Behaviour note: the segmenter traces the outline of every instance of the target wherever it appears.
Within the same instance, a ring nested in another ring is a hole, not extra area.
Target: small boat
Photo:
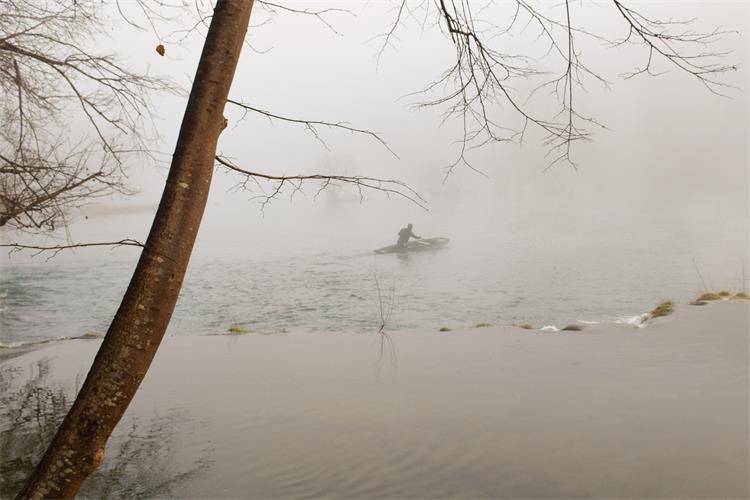
[[[412,240],[407,243],[405,247],[400,247],[396,245],[392,245],[375,250],[375,254],[406,253],[417,252],[440,249],[445,247],[450,242],[449,238],[439,237],[433,238],[424,238]]]

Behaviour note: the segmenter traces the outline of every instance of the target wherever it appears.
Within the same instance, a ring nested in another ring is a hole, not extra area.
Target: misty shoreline
[[[442,327],[465,328],[480,323],[503,325],[530,323],[538,328],[549,325],[562,328],[579,320],[605,322],[636,318],[665,299],[688,303],[704,289],[695,268],[697,264],[710,289],[742,289],[743,233],[733,225],[687,230],[676,220],[655,227],[634,222],[626,227],[603,223],[549,227],[529,220],[527,230],[476,223],[460,229],[447,213],[435,214],[435,220],[414,225],[425,235],[450,235],[451,243],[441,251],[379,256],[365,251],[391,243],[388,219],[404,217],[392,206],[381,219],[347,212],[346,217],[305,221],[303,234],[283,238],[265,233],[256,253],[247,256],[239,242],[207,241],[198,247],[166,335],[221,334],[234,324],[260,333],[291,332],[335,332],[370,333],[379,330],[379,301],[374,276],[380,280],[385,309],[393,311],[386,326],[389,331],[438,330]],[[6,344],[106,331],[131,278],[135,261],[92,261],[94,253],[56,257],[56,261],[17,264],[16,256],[0,274],[3,332],[0,341]],[[340,235],[340,226],[350,227],[354,234]],[[464,208],[454,218],[470,216]]]
[[[385,330],[389,333],[396,334],[409,332],[418,333],[442,333],[467,331],[480,328],[493,329],[518,329],[526,332],[553,333],[560,333],[564,334],[579,333],[592,327],[603,327],[644,328],[660,318],[652,318],[650,312],[644,312],[637,314],[620,316],[616,318],[593,320],[576,319],[558,324],[535,325],[522,321],[511,324],[494,324],[480,321],[472,325],[448,325],[439,329],[412,328],[407,330]],[[90,341],[104,338],[103,332],[88,331],[80,335],[69,335],[47,338],[40,340],[0,343],[0,361],[18,356],[49,344],[78,340]],[[266,330],[240,324],[232,324],[226,330],[213,333],[194,333],[182,334],[191,337],[236,337],[248,335],[259,335],[263,336],[292,334],[297,335],[317,334],[324,335],[333,335],[350,333],[345,331],[316,332],[305,332],[300,328],[290,331],[286,329],[276,330]],[[722,298],[717,301],[743,301],[747,299],[731,296]],[[374,324],[372,332],[358,332],[350,334],[361,335],[371,335],[377,331]],[[680,307],[700,307],[706,304],[684,304]]]

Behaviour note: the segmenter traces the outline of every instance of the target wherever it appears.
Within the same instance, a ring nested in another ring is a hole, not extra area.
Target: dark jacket
[[[409,239],[410,238],[414,238],[419,239],[420,237],[414,234],[411,228],[405,227],[400,230],[398,234],[398,239],[397,246],[405,246]]]

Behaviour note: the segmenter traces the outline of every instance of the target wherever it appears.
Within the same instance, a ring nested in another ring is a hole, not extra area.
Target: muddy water
[[[682,307],[677,314],[641,329],[618,326],[593,326],[579,333],[556,333],[493,328],[443,333],[391,333],[396,358],[387,348],[382,358],[378,336],[344,334],[217,337],[169,337],[113,441],[107,460],[116,460],[134,418],[144,429],[160,418],[176,419],[162,430],[172,432],[161,452],[145,453],[141,465],[152,459],[160,471],[173,470],[170,495],[200,498],[379,497],[422,498],[446,497],[597,498],[715,497],[742,498],[748,496],[748,303],[725,302],[699,308]],[[56,344],[6,362],[3,366],[30,366],[36,359],[50,358],[55,366],[54,380],[73,380],[93,355],[97,341]],[[120,484],[136,481],[136,471],[124,471]]]

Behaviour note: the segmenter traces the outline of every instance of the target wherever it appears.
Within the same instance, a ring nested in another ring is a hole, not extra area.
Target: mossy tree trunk
[[[183,280],[205,207],[211,181],[218,138],[225,125],[223,112],[246,33],[253,0],[217,0],[183,119],[168,177],[158,210],[132,279],[80,392],[49,447],[18,498],[69,498],[75,496],[82,483],[101,464],[107,440],[124,413],[148,370],[170,320]]]

